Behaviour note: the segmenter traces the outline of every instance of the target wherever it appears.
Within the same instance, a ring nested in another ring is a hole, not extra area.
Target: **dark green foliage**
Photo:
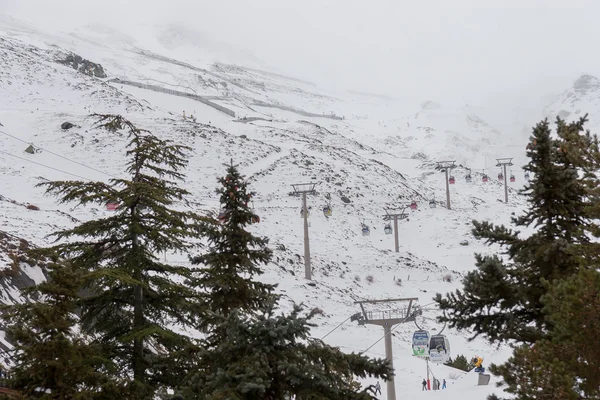
[[[24,290],[24,294],[30,296],[34,295],[43,300],[33,302],[2,307],[2,318],[7,325],[9,334],[14,347],[12,354],[15,365],[10,372],[10,385],[19,391],[29,399],[102,399],[118,397],[122,390],[109,376],[115,371],[112,362],[103,355],[101,346],[95,344],[91,344],[86,336],[77,333],[77,320],[75,313],[77,306],[80,274],[67,267],[49,264],[49,281]]]
[[[573,390],[575,375],[568,365],[554,356],[559,356],[556,349],[545,340],[541,340],[533,346],[525,345],[515,348],[513,356],[503,365],[492,365],[489,370],[495,375],[501,375],[504,379],[505,391],[514,395],[516,399],[526,400],[530,399],[551,400],[575,400],[580,398]],[[497,395],[488,399],[498,399]]]
[[[491,371],[503,377],[507,387],[506,391],[517,395],[518,399],[528,399],[537,393],[543,393],[543,399],[582,399],[579,393],[583,393],[586,400],[600,399],[600,348],[597,343],[600,336],[600,273],[594,270],[582,270],[576,275],[555,285],[550,285],[548,293],[543,296],[544,310],[553,326],[552,338],[539,341],[532,346],[524,346],[515,350],[515,354],[506,364],[499,366],[492,366]]]
[[[584,119],[568,125],[558,119],[557,124],[559,138],[553,140],[547,120],[540,123],[534,128],[528,155],[531,161],[523,168],[534,176],[522,192],[530,206],[522,216],[512,219],[513,224],[519,227],[535,227],[537,232],[525,238],[519,236],[519,232],[487,222],[474,222],[473,234],[487,243],[503,246],[510,261],[505,263],[496,255],[476,256],[476,270],[468,274],[464,280],[464,289],[450,294],[445,298],[438,294],[436,300],[446,315],[440,320],[449,322],[451,327],[474,330],[475,336],[483,334],[492,342],[512,339],[530,344],[544,337],[551,329],[551,325],[546,319],[542,310],[541,296],[547,291],[542,283],[543,278],[550,281],[566,278],[576,273],[582,265],[582,254],[590,251],[590,234],[597,229],[591,214],[587,213],[591,199],[587,188],[592,178],[583,179],[577,175],[591,169],[591,165],[579,162],[574,150],[565,151],[564,146],[575,140],[583,129]]]
[[[474,365],[469,362],[466,357],[462,355],[458,355],[454,360],[451,359],[447,362],[443,364],[466,372],[471,371],[474,367]]]
[[[316,339],[310,338],[310,328],[314,326],[310,321],[316,312],[301,316],[302,307],[296,306],[290,314],[274,316],[274,306],[265,309],[265,314],[251,317],[234,312],[223,322],[227,327],[228,339],[202,353],[204,367],[196,377],[197,379],[184,395],[188,399],[217,400],[223,399],[256,400],[276,400],[285,399],[294,394],[303,399],[328,399],[367,400],[376,399],[371,387],[358,392],[353,376],[387,379],[392,375],[386,360],[373,360],[357,354],[346,354]]]
[[[275,286],[256,281],[253,277],[264,274],[260,266],[269,262],[273,252],[267,247],[268,239],[254,236],[247,230],[247,226],[259,220],[249,207],[253,193],[248,191],[247,184],[235,166],[229,165],[225,177],[218,179],[221,186],[217,190],[225,217],[221,222],[215,220],[205,225],[204,234],[208,239],[210,247],[208,252],[192,259],[192,263],[201,265],[190,284],[203,289],[206,294],[207,308],[212,312],[204,316],[203,325],[214,323],[213,318],[227,317],[233,310],[248,312],[264,308],[274,297],[273,290]]]
[[[544,310],[553,326],[552,339],[552,346],[558,349],[559,359],[566,363],[571,371],[581,380],[576,386],[586,394],[588,399],[600,399],[600,347],[598,343],[600,336],[600,273],[594,269],[581,271],[576,275],[556,285],[551,285],[547,294],[543,296]]]
[[[191,281],[204,291],[207,311],[202,328],[206,333],[204,347],[200,354],[200,365],[185,383],[182,393],[186,399],[210,400],[241,399],[248,400],[285,399],[294,394],[303,399],[374,399],[371,389],[358,392],[354,377],[372,376],[387,379],[392,374],[387,361],[370,359],[354,354],[349,355],[310,337],[311,320],[318,311],[301,316],[302,307],[297,305],[289,315],[274,315],[279,297],[273,293],[275,286],[262,283],[252,279],[263,273],[260,265],[270,262],[272,253],[268,248],[266,239],[255,237],[246,230],[246,226],[259,219],[248,207],[251,196],[244,181],[235,167],[230,164],[225,178],[219,180],[222,187],[218,190],[225,215],[222,226],[215,221],[204,229],[211,242],[209,252],[192,260],[202,266]]]
[[[174,386],[185,371],[186,351],[191,344],[187,337],[170,329],[168,323],[177,323],[181,326],[190,326],[196,319],[196,292],[181,282],[192,275],[188,267],[171,265],[160,261],[159,255],[166,251],[188,251],[194,247],[190,240],[199,234],[202,219],[192,212],[174,210],[175,203],[183,201],[188,192],[178,186],[183,177],[182,170],[188,164],[185,155],[189,148],[160,139],[147,131],[139,129],[120,116],[104,115],[98,117],[97,127],[113,132],[126,128],[129,138],[127,171],[129,179],[112,179],[110,183],[69,181],[43,183],[48,193],[59,196],[60,202],[93,203],[103,206],[109,200],[119,202],[119,208],[112,216],[86,222],[55,234],[56,238],[65,242],[50,249],[69,262],[82,276],[82,286],[88,294],[80,303],[82,326],[86,332],[93,334],[116,365],[120,377],[133,377],[131,389],[139,399],[151,398],[155,389],[163,385]]]

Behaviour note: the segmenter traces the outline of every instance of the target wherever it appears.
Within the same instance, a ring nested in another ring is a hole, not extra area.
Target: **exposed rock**
[[[351,201],[348,197],[344,196],[341,196],[341,199],[344,203],[349,204]]]
[[[66,130],[67,130],[75,126],[75,125],[69,122],[63,122],[61,125],[61,129]]]
[[[32,210],[38,211],[41,209],[37,206],[32,204],[28,204],[26,207],[27,209]]]
[[[589,91],[600,90],[600,80],[592,75],[583,75],[575,81],[573,87],[576,92],[585,93]]]
[[[102,78],[106,78],[107,76],[103,68],[100,64],[94,63],[88,60],[84,59],[80,56],[75,54],[69,54],[62,60],[57,60],[58,63],[69,66],[78,71],[87,75],[94,77]]]
[[[466,240],[464,240],[460,242],[460,245],[463,246],[468,246],[469,244],[470,243]]]

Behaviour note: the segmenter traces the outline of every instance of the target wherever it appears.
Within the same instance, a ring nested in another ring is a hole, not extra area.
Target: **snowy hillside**
[[[487,123],[471,107],[447,107],[431,101],[416,105],[402,104],[395,100],[349,93],[330,93],[306,82],[256,69],[223,64],[193,64],[161,55],[117,34],[99,29],[74,35],[42,34],[5,16],[0,19],[0,163],[3,178],[0,182],[0,256],[2,272],[15,269],[13,249],[24,241],[41,247],[50,243],[47,234],[80,221],[111,213],[101,207],[77,207],[59,204],[34,186],[42,180],[71,179],[105,180],[123,174],[125,141],[121,137],[92,129],[91,112],[119,113],[158,135],[191,146],[194,150],[185,187],[193,193],[193,206],[214,213],[220,208],[214,193],[217,177],[225,172],[222,164],[234,159],[257,192],[254,206],[262,219],[255,232],[269,237],[276,256],[264,279],[279,284],[279,289],[291,300],[324,310],[313,335],[321,338],[360,309],[353,301],[364,299],[417,297],[424,312],[421,324],[437,332],[432,296],[459,288],[461,276],[473,268],[473,253],[492,251],[471,237],[470,222],[473,218],[505,222],[522,208],[523,200],[515,193],[524,181],[519,167],[524,159],[524,146],[517,145]],[[394,329],[393,345],[397,392],[407,398],[420,399],[420,383],[426,373],[425,362],[411,355],[411,338],[416,326],[407,324]],[[476,387],[477,377],[440,365],[431,366],[437,378],[449,380],[447,392],[422,394],[428,398],[453,393],[459,398],[484,399],[495,387]],[[382,329],[345,322],[324,340],[347,351],[363,351],[381,338]],[[310,196],[310,234],[314,282],[304,280],[303,235],[299,198],[290,195],[293,183],[317,182],[317,196]],[[486,363],[506,359],[507,349],[497,350],[481,340],[467,341],[468,334],[446,329],[454,355],[483,355]],[[23,262],[18,265],[24,281],[14,278],[1,280],[0,294],[4,302],[18,301],[18,288],[43,278],[43,268]],[[509,204],[503,204],[503,187],[496,178],[495,157],[515,157],[516,182],[511,183]],[[409,218],[399,223],[400,253],[394,253],[393,235],[383,233],[385,208],[406,209]],[[444,174],[435,170],[435,161],[457,160],[456,184],[450,186],[453,210],[446,210]],[[103,67],[106,77],[92,77],[62,62],[71,52]],[[383,340],[366,352],[373,356],[384,357]],[[330,194],[333,215],[327,219],[321,211],[327,200]],[[186,263],[185,255],[166,254],[169,261]],[[361,222],[371,227],[370,237],[361,235]],[[466,183],[467,169],[472,169],[473,181]],[[483,184],[482,169],[492,178]],[[69,129],[60,129],[64,121],[75,125]],[[437,208],[429,208],[430,200],[435,200]],[[415,200],[417,211],[407,208]],[[32,143],[34,152],[24,152]]]
[[[544,109],[544,114],[553,122],[557,115],[570,121],[583,117],[585,114],[589,114],[589,121],[587,127],[596,133],[600,127],[600,119],[596,112],[600,107],[600,81],[597,77],[589,75],[583,75],[574,82],[573,86],[564,92],[554,101]]]

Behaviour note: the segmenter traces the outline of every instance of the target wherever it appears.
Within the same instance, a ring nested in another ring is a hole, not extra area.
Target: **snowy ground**
[[[43,179],[80,179],[103,180],[123,175],[125,138],[91,129],[90,112],[122,113],[141,127],[194,148],[185,185],[199,210],[217,211],[219,205],[214,193],[217,177],[224,173],[223,164],[235,160],[258,194],[254,205],[262,221],[252,229],[270,238],[276,256],[264,279],[275,284],[291,300],[324,310],[313,336],[321,338],[360,309],[353,301],[364,299],[417,297],[425,312],[421,323],[432,331],[439,331],[432,296],[459,288],[462,275],[473,269],[474,253],[493,251],[472,238],[469,221],[476,219],[505,223],[525,205],[516,192],[523,183],[524,136],[504,135],[480,119],[472,108],[447,108],[431,103],[403,108],[407,112],[399,117],[397,103],[345,93],[325,93],[310,85],[254,71],[196,65],[207,73],[139,53],[144,46],[123,41],[107,42],[91,36],[42,35],[0,17],[0,130],[0,196],[0,220],[5,231],[39,245],[49,244],[46,234],[79,221],[109,214],[104,208],[61,205],[35,185]],[[426,373],[425,362],[411,355],[411,336],[416,327],[408,323],[395,328],[393,344],[397,397],[415,399],[440,397],[482,399],[495,390],[495,377],[488,387],[476,387],[477,376],[440,365],[431,366],[436,378],[448,380],[448,388],[441,392],[421,392],[421,382]],[[190,87],[199,94],[226,97],[219,104],[237,109],[238,115],[273,119],[244,123],[194,100],[87,77],[54,61],[58,50],[67,49],[104,65],[110,77]],[[303,235],[299,198],[289,196],[292,183],[316,182],[318,194],[310,199],[310,236],[315,285],[304,280]],[[346,351],[364,351],[383,336],[382,328],[358,325],[347,321],[324,339]],[[482,340],[467,341],[469,333],[446,329],[453,355],[483,356],[486,363],[505,360],[509,353],[506,348],[496,349]],[[495,157],[514,156],[516,181],[510,184],[509,204],[502,203],[504,192],[496,177]],[[383,233],[385,208],[406,209],[409,218],[399,223],[400,253],[394,253],[393,236]],[[457,183],[450,186],[453,210],[446,210],[444,174],[434,171],[435,161],[452,159],[463,166],[452,171]],[[344,120],[305,116],[275,108],[248,106],[253,100],[268,101],[315,113],[344,115]],[[333,216],[326,219],[320,210],[326,203],[325,194],[330,194]],[[366,353],[375,357],[384,357],[383,339]],[[186,256],[167,254],[170,262],[187,263]],[[371,226],[371,236],[364,237],[360,231],[361,222]],[[23,152],[30,142],[41,151],[34,154]],[[60,124],[68,120],[78,127],[62,131]],[[183,111],[196,117],[197,122],[182,119]],[[473,182],[465,183],[467,170],[472,169]],[[481,181],[483,169],[491,178],[487,184]],[[417,211],[406,208],[411,201],[418,201]],[[35,204],[40,210],[27,210],[26,204]],[[429,208],[430,199],[436,199],[437,208]],[[342,195],[352,200],[345,205]]]

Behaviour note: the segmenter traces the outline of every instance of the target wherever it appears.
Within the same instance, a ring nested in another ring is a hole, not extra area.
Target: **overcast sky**
[[[66,30],[76,26],[100,21],[130,32],[133,20],[146,24],[178,22],[204,32],[206,36],[252,54],[278,71],[351,89],[403,96],[444,99],[517,108],[542,104],[542,97],[565,89],[582,73],[600,75],[600,0],[264,0],[21,0],[0,0],[0,11],[39,24],[59,26]]]

